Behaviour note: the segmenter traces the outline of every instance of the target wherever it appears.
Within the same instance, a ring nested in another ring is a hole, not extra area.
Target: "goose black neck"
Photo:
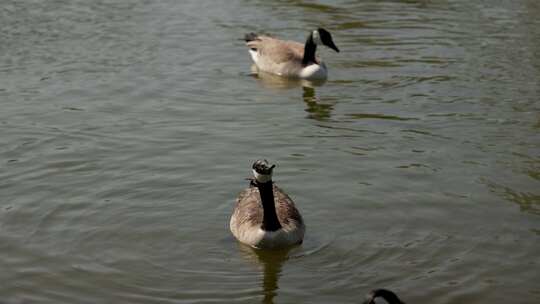
[[[313,40],[313,34],[310,34],[307,39],[305,44],[304,51],[304,55],[302,60],[302,64],[305,66],[310,65],[308,64],[316,63],[315,53],[316,51],[317,45]]]
[[[273,185],[272,181],[269,181],[265,183],[256,183],[259,190],[263,208],[263,220],[261,228],[266,231],[274,231],[278,230],[282,227],[277,217],[274,199],[273,190]]]

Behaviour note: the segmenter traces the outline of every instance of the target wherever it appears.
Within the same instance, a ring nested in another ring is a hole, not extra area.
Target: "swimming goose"
[[[387,303],[392,304],[405,304],[399,298],[396,294],[389,290],[385,289],[375,289],[370,292],[367,296],[366,300],[363,304],[375,304],[375,298],[380,297],[382,297]]]
[[[317,47],[320,43],[338,52],[339,50],[333,41],[331,34],[326,30],[322,28],[318,28],[310,33],[304,45],[294,41],[288,41],[282,40],[268,36],[260,35],[253,33],[246,34],[245,38],[246,44],[249,48],[249,52],[255,64],[259,70],[275,74],[286,77],[309,79],[325,79],[327,76],[327,69],[325,64],[315,55]]]
[[[249,187],[241,192],[238,197],[236,203],[230,222],[230,229],[232,233],[240,242],[256,248],[282,248],[301,243],[303,239],[305,228],[301,215],[288,195],[273,183],[272,176],[275,165],[270,166],[266,160],[257,160],[252,166],[254,178],[251,182]]]

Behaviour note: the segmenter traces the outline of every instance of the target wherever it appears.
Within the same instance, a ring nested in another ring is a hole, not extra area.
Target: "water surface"
[[[407,303],[540,303],[540,115],[540,4],[532,0],[502,1],[226,1],[110,1],[3,1],[0,7],[0,277],[0,303],[359,303],[370,289],[383,286],[397,291]],[[308,226],[303,246],[281,252],[255,252],[236,243],[227,229],[236,194],[247,185],[251,163],[262,156],[277,164],[274,180],[294,198]],[[262,31],[301,41],[318,25],[330,30],[342,53],[320,50],[331,72],[327,83],[315,85],[252,75],[249,56],[241,40],[245,32]]]

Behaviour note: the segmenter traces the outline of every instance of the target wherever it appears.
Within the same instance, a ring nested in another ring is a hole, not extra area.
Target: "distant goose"
[[[304,44],[293,41],[287,41],[274,38],[269,36],[259,35],[252,33],[246,34],[245,38],[246,44],[249,48],[249,52],[257,68],[262,71],[275,74],[286,77],[309,79],[325,79],[327,76],[327,69],[325,64],[315,55],[318,44],[325,45],[339,53],[339,50],[333,41],[331,34],[326,30],[321,27],[311,32]]]
[[[302,217],[290,197],[272,182],[272,175],[275,165],[270,166],[266,160],[257,160],[252,166],[254,177],[249,187],[241,192],[237,199],[235,208],[230,221],[230,229],[233,235],[241,242],[256,248],[281,248],[302,243],[305,229]]]
[[[405,303],[401,301],[397,295],[391,291],[386,289],[377,289],[373,290],[368,294],[364,304],[375,304],[375,298],[380,297],[382,297],[387,303],[392,304],[405,304]]]

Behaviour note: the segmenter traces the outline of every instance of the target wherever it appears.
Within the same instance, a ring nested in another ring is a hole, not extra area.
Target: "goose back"
[[[246,40],[248,36],[253,40],[245,41],[250,50],[250,54],[258,69],[267,72],[273,73],[281,76],[292,77],[297,77],[301,76],[302,70],[306,67],[302,62],[304,54],[304,45],[294,41],[287,41],[278,39],[268,36],[254,36],[251,34],[246,36]]]

